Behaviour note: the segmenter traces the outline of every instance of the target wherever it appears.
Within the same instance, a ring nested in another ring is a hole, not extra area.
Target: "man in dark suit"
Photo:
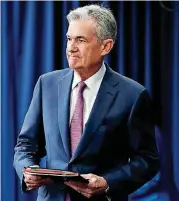
[[[76,9],[70,12],[67,17],[69,24],[67,35],[67,47],[66,52],[69,65],[68,69],[56,71],[42,75],[39,79],[34,90],[33,98],[23,124],[15,150],[14,165],[19,176],[22,182],[22,188],[26,191],[40,187],[38,193],[38,201],[44,200],[49,201],[76,201],[95,200],[100,201],[104,200],[121,201],[127,200],[128,195],[139,188],[149,180],[157,173],[159,166],[158,154],[155,140],[154,127],[151,115],[150,100],[147,90],[138,83],[113,71],[103,60],[105,55],[109,53],[113,47],[116,38],[117,30],[116,22],[110,10],[96,5],[91,5]],[[22,173],[23,168],[28,166],[39,165],[39,160],[46,155],[46,168],[66,170],[81,173],[83,177],[89,180],[89,184],[77,181],[61,182],[55,182],[49,178],[43,178]]]

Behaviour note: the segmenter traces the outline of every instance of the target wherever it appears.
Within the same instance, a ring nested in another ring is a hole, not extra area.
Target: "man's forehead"
[[[73,38],[80,37],[92,37],[96,35],[95,32],[95,30],[93,29],[86,29],[81,27],[77,27],[73,26],[75,27],[69,27],[67,31],[66,36],[75,37]]]

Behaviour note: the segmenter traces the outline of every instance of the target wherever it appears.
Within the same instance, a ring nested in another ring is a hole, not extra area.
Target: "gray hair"
[[[85,19],[93,19],[96,23],[96,33],[97,39],[99,42],[104,40],[107,39],[111,39],[115,42],[117,34],[117,24],[115,19],[110,9],[97,5],[87,5],[89,6],[80,7],[71,11],[70,12],[67,16],[67,19],[69,23],[72,21],[76,20]]]

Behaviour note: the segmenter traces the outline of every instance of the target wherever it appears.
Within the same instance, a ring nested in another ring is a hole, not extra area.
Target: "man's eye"
[[[71,41],[71,38],[67,38],[67,41]]]
[[[85,42],[85,40],[83,39],[78,39],[78,42],[82,43],[80,42]]]

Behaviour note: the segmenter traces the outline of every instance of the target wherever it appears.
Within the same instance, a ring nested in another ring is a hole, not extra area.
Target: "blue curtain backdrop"
[[[179,2],[122,2],[99,2],[93,1],[93,3],[98,3],[109,6],[112,10],[117,20],[118,26],[118,37],[114,48],[106,60],[114,70],[135,80],[144,85],[149,91],[153,99],[153,107],[154,119],[156,126],[156,137],[160,154],[161,162],[161,169],[158,175],[136,192],[130,196],[130,200],[141,201],[154,200],[175,201],[179,200],[179,126],[179,16]],[[71,1],[61,2],[11,2],[7,1],[1,3],[1,27],[2,59],[1,82],[2,90],[1,95],[2,99],[1,104],[2,117],[1,154],[1,201],[34,201],[36,198],[36,191],[26,194],[21,193],[19,180],[13,168],[13,155],[17,137],[21,127],[31,99],[34,86],[39,76],[44,73],[51,71],[68,67],[65,55],[66,38],[65,36],[68,25],[66,19],[66,14],[72,9],[92,2]]]

